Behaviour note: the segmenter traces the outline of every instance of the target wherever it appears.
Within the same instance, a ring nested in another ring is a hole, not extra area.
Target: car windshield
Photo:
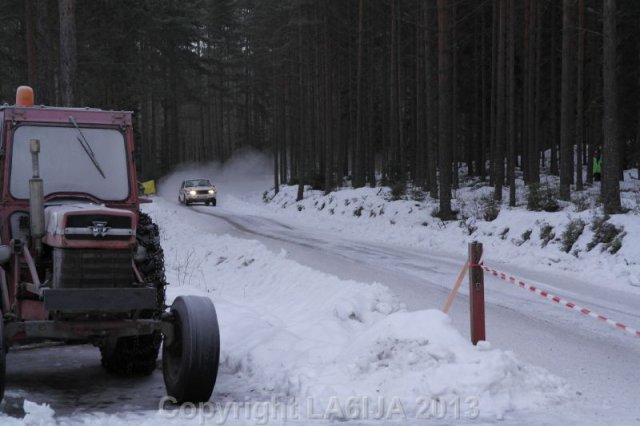
[[[185,187],[189,187],[208,186],[212,186],[209,180],[205,179],[199,179],[197,180],[190,180],[185,182]]]
[[[56,192],[83,193],[89,194],[103,200],[122,200],[128,198],[129,192],[127,158],[125,140],[122,133],[115,129],[81,128],[84,135],[91,143],[92,151],[105,173],[104,178],[78,141],[78,130],[73,127],[22,125],[15,129],[12,148],[10,187],[11,194],[18,199],[27,199],[29,195],[29,180],[32,176],[32,166],[30,148],[30,139],[39,139],[41,148],[40,155],[40,175],[43,179],[45,196]]]

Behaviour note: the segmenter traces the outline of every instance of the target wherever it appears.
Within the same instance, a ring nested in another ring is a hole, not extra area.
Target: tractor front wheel
[[[167,393],[175,399],[180,404],[184,402],[207,402],[212,394],[216,380],[219,362],[220,346],[219,330],[215,308],[210,299],[202,297],[190,296],[181,296],[176,299],[171,307],[173,322],[173,335],[168,343],[165,338],[162,355],[163,372]]]

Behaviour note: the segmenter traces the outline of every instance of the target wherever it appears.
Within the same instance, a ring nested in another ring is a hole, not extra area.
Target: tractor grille
[[[94,240],[109,241],[128,240],[132,238],[132,219],[128,216],[102,215],[97,214],[89,215],[67,215],[65,237],[70,240]],[[96,235],[90,231],[97,223],[103,223],[109,230],[105,235]]]
[[[73,214],[75,215],[67,215],[66,222],[66,227],[88,227],[93,225],[93,222],[99,221],[100,222],[106,222],[112,228],[132,228],[131,217],[129,216],[99,215],[100,214],[82,215]]]
[[[54,288],[98,288],[129,287],[134,281],[132,266],[132,258],[129,250],[79,249],[70,249],[54,248],[53,257],[54,264],[52,282]]]

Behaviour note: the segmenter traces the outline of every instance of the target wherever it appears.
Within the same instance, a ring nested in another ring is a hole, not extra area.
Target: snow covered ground
[[[24,401],[25,418],[0,417],[1,424],[281,424],[285,422],[316,424],[346,420],[353,424],[413,423],[418,424],[602,424],[638,424],[640,409],[633,410],[634,395],[620,404],[603,397],[618,385],[626,394],[638,377],[634,369],[623,379],[617,369],[575,373],[568,370],[571,360],[560,359],[567,352],[577,365],[589,365],[589,349],[594,363],[602,361],[595,348],[612,345],[602,356],[615,364],[619,352],[625,352],[624,369],[637,358],[640,339],[558,308],[519,289],[497,287],[487,298],[501,321],[494,328],[489,317],[489,343],[472,346],[466,337],[464,303],[458,300],[450,316],[420,306],[401,283],[394,285],[393,275],[409,283],[414,273],[437,290],[426,294],[430,306],[441,305],[464,258],[468,241],[479,240],[485,244],[485,262],[513,273],[533,274],[538,283],[608,311],[613,306],[625,322],[636,318],[620,299],[639,300],[638,215],[615,215],[609,222],[624,228],[621,247],[614,255],[599,246],[586,250],[594,235],[589,226],[598,211],[575,212],[569,205],[560,213],[538,213],[503,208],[495,221],[485,222],[477,197],[489,188],[459,190],[457,206],[469,217],[465,222],[445,224],[431,216],[434,201],[390,200],[381,188],[338,191],[327,196],[308,190],[303,201],[295,203],[295,188],[284,187],[277,196],[269,192],[269,166],[258,156],[248,156],[222,167],[185,168],[168,177],[160,184],[160,194],[146,209],[161,227],[171,298],[181,294],[207,295],[215,302],[219,317],[222,342],[221,368],[211,403],[200,408],[167,406],[159,410],[135,410],[116,414],[82,410],[70,415],[55,415],[55,408]],[[219,207],[181,207],[176,201],[178,181],[185,177],[212,177],[220,190]],[[561,235],[572,220],[579,218],[585,222],[584,230],[568,254],[561,250]],[[546,348],[545,327],[566,345],[551,357],[535,347]],[[547,223],[555,234],[543,248],[541,231]],[[625,191],[625,203],[632,208],[637,187]],[[599,384],[605,387],[587,398],[581,395]],[[611,288],[611,302],[598,292],[604,287]],[[538,329],[530,333],[520,328],[524,324]],[[431,253],[429,258],[413,257],[420,252]],[[548,318],[538,321],[530,317],[541,314]],[[371,262],[369,250],[378,250]]]

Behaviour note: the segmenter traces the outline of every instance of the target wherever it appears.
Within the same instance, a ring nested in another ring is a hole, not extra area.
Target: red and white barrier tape
[[[556,303],[564,306],[570,309],[575,310],[583,314],[605,322],[612,326],[625,331],[640,338],[640,331],[625,325],[619,322],[614,321],[604,316],[598,314],[589,309],[581,307],[573,303],[551,294],[546,291],[524,282],[504,273],[488,267],[484,265],[470,265],[473,266],[479,266],[483,268],[483,270],[504,281],[518,286],[521,288],[526,289],[541,296],[551,300]]]

